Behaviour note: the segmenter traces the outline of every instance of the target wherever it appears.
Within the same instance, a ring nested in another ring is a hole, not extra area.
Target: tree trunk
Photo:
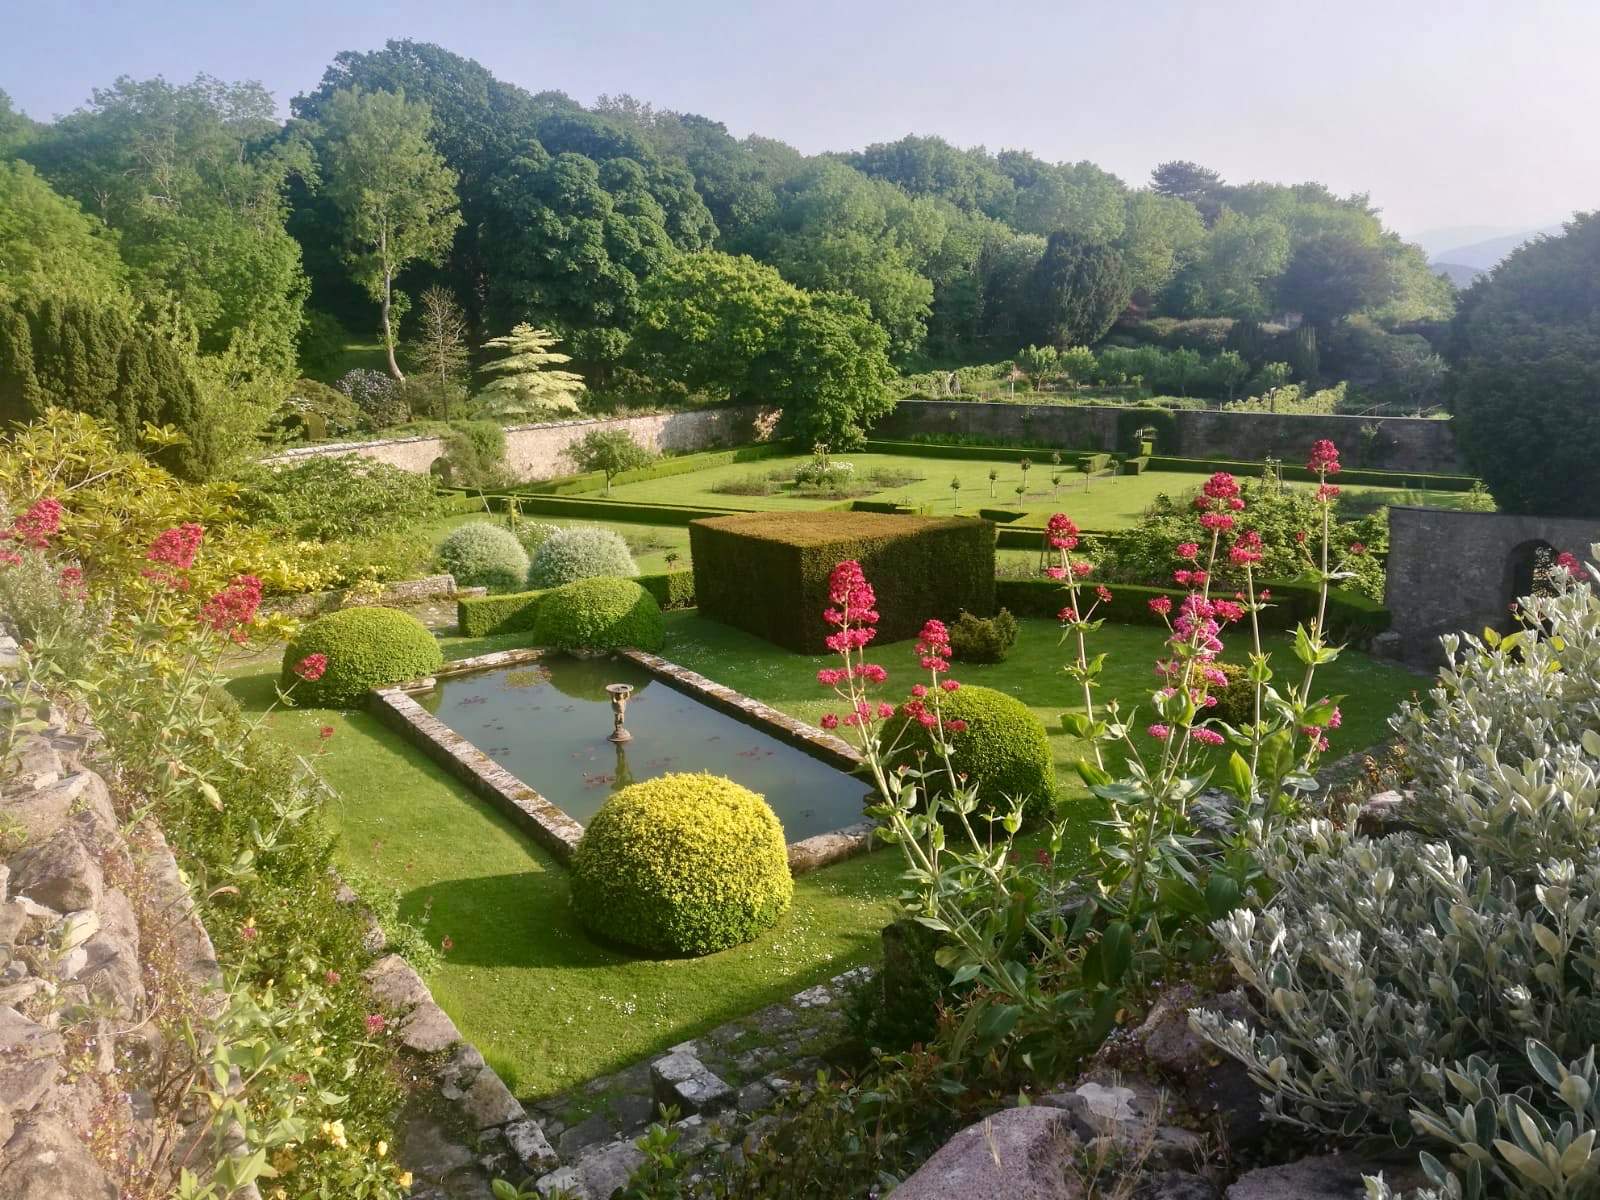
[[[398,365],[395,355],[395,341],[391,320],[392,288],[392,271],[386,266],[384,272],[384,284],[381,308],[381,322],[389,373],[397,382],[404,383],[405,377]],[[387,239],[385,230],[380,236],[380,253],[387,257]]]

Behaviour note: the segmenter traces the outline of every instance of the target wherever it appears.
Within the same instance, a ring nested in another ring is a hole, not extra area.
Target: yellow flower
[[[376,1150],[377,1155],[380,1159],[386,1156],[388,1148],[387,1141],[381,1140],[377,1143]]]
[[[323,1134],[336,1148],[345,1149],[348,1145],[342,1119],[329,1122],[323,1122],[321,1128]]]
[[[413,1182],[413,1176],[411,1171],[406,1171],[401,1173],[397,1181],[399,1186],[405,1189],[410,1189]]]

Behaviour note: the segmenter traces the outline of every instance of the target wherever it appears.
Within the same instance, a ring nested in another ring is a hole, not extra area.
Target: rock
[[[561,1158],[574,1159],[596,1144],[611,1139],[614,1131],[611,1123],[603,1113],[596,1111],[559,1134],[557,1145]]]
[[[448,1049],[461,1041],[461,1035],[449,1017],[430,999],[420,1004],[401,1022],[398,1032],[401,1043],[419,1054],[432,1054]]]
[[[641,1130],[656,1117],[657,1107],[650,1096],[635,1093],[620,1096],[611,1100],[609,1106],[612,1116],[623,1133],[631,1133]]]
[[[617,1142],[595,1151],[578,1162],[584,1187],[593,1200],[609,1200],[617,1192],[626,1187],[630,1177],[645,1161],[643,1153],[631,1142]]]
[[[21,1116],[30,1111],[44,1098],[61,1074],[61,1064],[56,1058],[40,1058],[18,1063],[0,1060],[0,1111]]]
[[[0,863],[0,904],[5,903],[9,898],[9,891],[10,869],[8,865],[4,863]]]
[[[678,1139],[674,1146],[675,1153],[692,1156],[711,1142],[712,1130],[701,1116],[692,1116],[673,1123],[671,1128],[677,1132]]]
[[[104,781],[93,772],[79,772],[31,794],[17,792],[8,780],[5,797],[0,802],[0,813],[20,827],[28,845],[42,843],[58,831],[67,821],[71,813],[86,806],[103,807],[107,813],[111,812],[109,797]]]
[[[526,1115],[522,1107],[493,1070],[485,1069],[480,1071],[460,1103],[462,1109],[477,1129],[485,1129],[526,1119]]]
[[[448,1085],[453,1084],[464,1092],[486,1065],[482,1054],[470,1043],[460,1041],[440,1071],[439,1078],[442,1083]]]
[[[1375,635],[1371,641],[1369,653],[1375,657],[1398,660],[1403,657],[1404,647],[1404,640],[1401,634],[1393,630],[1386,630]]]
[[[1135,1188],[1131,1200],[1218,1200],[1220,1193],[1216,1185],[1202,1176],[1182,1171],[1165,1171],[1156,1174],[1144,1176]]]
[[[531,1119],[508,1124],[503,1131],[507,1146],[525,1171],[532,1175],[540,1175],[558,1166],[559,1159],[539,1125]]]
[[[20,1126],[4,1146],[6,1165],[0,1169],[0,1196],[14,1200],[117,1200],[117,1188],[93,1159],[86,1148],[62,1120],[47,1117],[32,1120]]]
[[[11,769],[6,783],[8,792],[21,793],[49,788],[61,779],[63,770],[60,758],[52,745],[44,737],[35,736],[24,739],[19,750],[14,753],[9,765]]]
[[[1337,1154],[1306,1158],[1293,1163],[1250,1171],[1227,1189],[1226,1200],[1363,1200],[1366,1194],[1362,1176],[1382,1172],[1391,1185],[1401,1188],[1419,1186],[1425,1181],[1414,1160],[1372,1160],[1349,1154]]]
[[[363,973],[375,999],[384,1006],[396,1011],[407,1011],[432,998],[425,983],[405,959],[392,953],[376,962]]]
[[[1082,1200],[1084,1193],[1072,1177],[1071,1162],[1080,1145],[1073,1133],[1073,1115],[1058,1108],[1034,1106],[1004,1110],[958,1133],[894,1191],[897,1200]]]
[[[109,1005],[122,1017],[130,1016],[141,1007],[145,995],[140,964],[138,923],[130,902],[120,889],[110,889],[105,893],[96,928],[82,943],[87,963],[75,976],[88,987],[91,996]],[[68,914],[69,923],[78,914]]]
[[[0,905],[0,949],[8,949],[13,946],[20,936],[27,919],[27,915],[24,905],[19,900],[8,900]]]
[[[488,1185],[478,1168],[471,1150],[454,1139],[436,1118],[418,1113],[401,1122],[397,1130],[396,1161],[405,1169],[412,1171],[418,1184],[411,1195],[421,1194],[424,1186],[431,1185],[451,1189],[449,1194],[470,1194],[463,1190],[475,1182],[479,1185],[479,1194],[487,1195]]]
[[[775,1099],[775,1093],[762,1082],[756,1081],[741,1087],[737,1097],[737,1108],[740,1114],[748,1114],[761,1111],[771,1106]]]
[[[714,1074],[693,1054],[680,1052],[670,1054],[654,1062],[651,1067],[652,1092],[658,1105],[675,1107],[681,1116],[715,1112],[731,1104],[735,1095],[731,1086]]]
[[[60,912],[99,908],[104,892],[103,873],[78,836],[69,828],[64,827],[39,844],[29,846],[12,858],[12,889]]]
[[[540,1197],[547,1197],[558,1194],[571,1200],[594,1200],[593,1195],[585,1185],[581,1168],[574,1166],[566,1166],[539,1178],[535,1183],[535,1189]]]
[[[1379,837],[1416,828],[1408,818],[1406,809],[1412,795],[1393,790],[1372,794],[1360,807],[1357,818],[1357,830],[1360,834],[1371,837]]]
[[[1139,1145],[1151,1138],[1168,1107],[1164,1093],[1146,1080],[1131,1077],[1111,1085],[1095,1081],[1084,1082],[1071,1089],[1046,1095],[1038,1101],[1039,1105],[1063,1110],[1071,1115],[1076,1133],[1085,1140],[1106,1135],[1125,1145]]]

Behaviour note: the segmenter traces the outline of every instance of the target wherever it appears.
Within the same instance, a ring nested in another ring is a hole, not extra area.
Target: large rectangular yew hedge
[[[985,616],[994,610],[995,526],[983,519],[832,511],[746,513],[693,521],[689,526],[696,597],[701,613],[800,653],[821,653],[828,630],[821,613],[828,607],[827,580],[835,564],[858,559],[877,593],[880,614],[878,642],[896,641],[914,635],[929,616],[951,620],[963,609]]]

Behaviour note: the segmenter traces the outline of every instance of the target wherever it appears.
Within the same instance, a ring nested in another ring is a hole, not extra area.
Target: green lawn
[[[1148,471],[1140,475],[1097,475],[1088,479],[1070,464],[1076,455],[1066,454],[1059,489],[1050,482],[1055,469],[1045,451],[1026,452],[1032,466],[1025,476],[1019,465],[1024,452],[997,453],[992,460],[970,460],[861,453],[835,455],[836,462],[850,462],[866,490],[855,498],[925,505],[934,513],[974,512],[983,506],[1026,510],[1025,524],[1041,525],[1056,511],[1066,511],[1083,529],[1106,530],[1132,527],[1159,494],[1187,495],[1204,483],[1203,475],[1186,472]],[[771,495],[741,495],[714,490],[720,485],[760,480],[777,471],[790,478],[797,467],[810,461],[809,456],[792,456],[709,468],[686,474],[612,486],[612,499],[758,510],[784,510],[829,507],[844,501],[810,497],[788,490]],[[1459,504],[1463,493],[1431,492],[1352,486],[1350,493],[1393,493],[1397,502],[1450,507]],[[903,483],[874,488],[871,477],[878,472],[895,472],[918,477]],[[991,469],[999,473],[992,490],[988,476]],[[962,487],[954,492],[949,484],[959,477]],[[1020,500],[1016,492],[1018,486],[1027,487]],[[1287,484],[1291,487],[1312,488],[1311,484]]]

